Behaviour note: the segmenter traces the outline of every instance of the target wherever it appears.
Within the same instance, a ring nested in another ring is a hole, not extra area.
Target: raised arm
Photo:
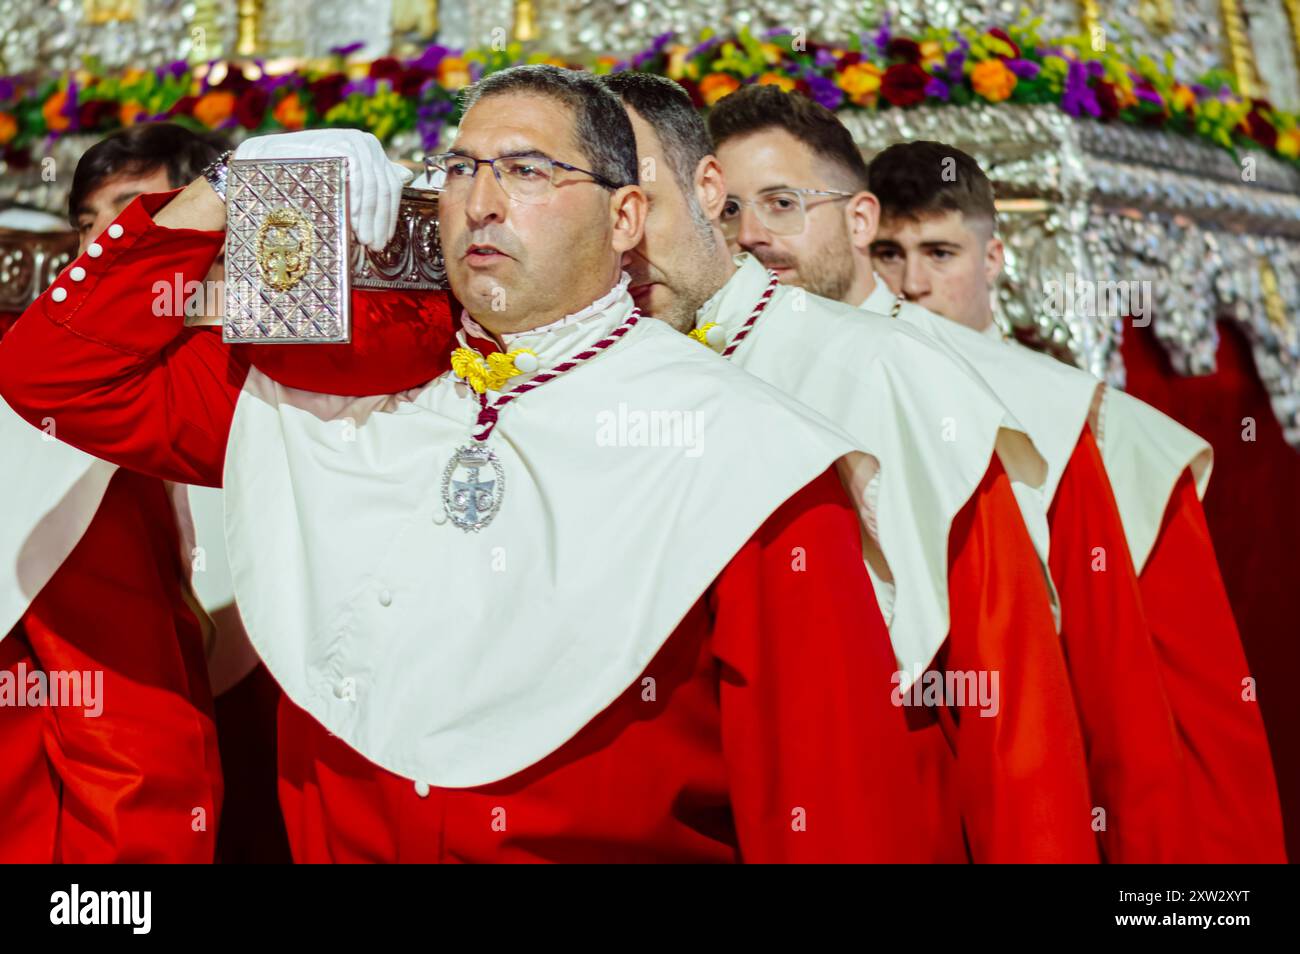
[[[0,342],[0,395],[30,423],[89,453],[140,472],[179,482],[218,485],[231,418],[248,366],[222,344],[216,330],[185,328],[182,307],[188,282],[203,282],[221,249],[224,236],[224,206],[202,179],[180,191],[138,197],[56,280],[26,311]]]

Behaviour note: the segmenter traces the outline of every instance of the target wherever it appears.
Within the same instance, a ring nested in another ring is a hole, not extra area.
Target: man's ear
[[[620,254],[636,247],[642,240],[648,208],[648,201],[645,193],[639,186],[629,185],[619,189],[611,195],[610,210],[613,235],[612,242],[614,250]]]
[[[726,200],[726,187],[721,165],[715,155],[709,155],[700,160],[695,171],[694,184],[697,199],[706,216],[712,223],[719,219]]]
[[[1003,270],[1005,259],[1005,249],[1002,241],[995,233],[985,244],[985,272],[987,284],[992,287]]]
[[[880,202],[874,194],[865,190],[855,194],[847,201],[845,213],[851,244],[856,250],[869,255],[871,244],[874,240],[878,231],[880,214]]]

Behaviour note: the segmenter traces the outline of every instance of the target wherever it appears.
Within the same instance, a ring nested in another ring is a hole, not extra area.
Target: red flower
[[[369,77],[378,80],[386,79],[395,82],[398,76],[404,71],[398,60],[392,57],[383,57],[372,62],[369,68]]]
[[[113,101],[101,100],[92,100],[81,103],[79,110],[78,119],[80,128],[84,130],[97,130],[109,119],[118,115],[119,104]]]
[[[317,113],[322,116],[342,100],[342,91],[347,82],[347,76],[342,73],[335,73],[320,78],[308,84],[308,90]]]
[[[265,116],[269,101],[268,93],[259,87],[249,86],[240,96],[235,105],[234,115],[238,123],[245,128],[252,130],[260,126]]]
[[[698,82],[687,77],[683,77],[677,80],[678,84],[685,90],[690,97],[692,103],[696,109],[701,109],[705,107],[705,102],[699,88]]]
[[[1271,150],[1276,147],[1277,139],[1277,130],[1256,107],[1242,120],[1246,135],[1266,148]]]
[[[421,88],[426,82],[434,76],[432,72],[419,68],[404,69],[394,82],[394,90],[400,95],[407,98],[414,98],[418,96]]]
[[[1009,45],[1013,49],[1013,54],[1009,57],[1000,57],[1003,59],[1015,59],[1020,57],[1021,51],[1019,47],[1003,29],[994,27],[988,30],[987,34],[996,38]]]
[[[800,78],[795,81],[794,91],[799,93],[808,98],[813,99],[811,86],[805,79]]]
[[[1114,85],[1106,81],[1098,81],[1095,90],[1096,96],[1101,112],[1100,118],[1104,121],[1114,120],[1119,114],[1120,108]]]
[[[910,63],[890,65],[885,71],[880,90],[880,95],[893,106],[904,107],[918,104],[924,101],[926,97],[925,88],[929,80],[928,74],[917,65]]]
[[[912,39],[901,37],[895,37],[887,44],[885,52],[888,58],[898,60],[905,63],[915,64],[920,62],[922,56],[919,44]]]
[[[215,84],[213,88],[224,90],[239,95],[252,85],[252,81],[247,78],[238,66],[230,66],[227,73],[219,83]]]
[[[191,116],[195,103],[198,101],[196,96],[187,95],[178,100],[169,110],[169,114],[173,116],[180,115]]]
[[[25,169],[32,165],[32,158],[28,150],[17,148],[11,145],[6,145],[3,150],[3,160],[12,170],[17,171]]]
[[[854,51],[847,51],[839,59],[836,65],[837,70],[841,72],[849,66],[861,62],[862,56],[860,52]]]

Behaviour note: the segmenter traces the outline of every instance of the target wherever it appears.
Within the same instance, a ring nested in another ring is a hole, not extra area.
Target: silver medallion
[[[497,456],[483,443],[471,443],[457,449],[445,468],[442,481],[442,495],[446,514],[455,525],[467,532],[480,530],[489,524],[500,508],[503,497],[505,484],[503,468]],[[490,468],[490,479],[484,479],[483,471]]]

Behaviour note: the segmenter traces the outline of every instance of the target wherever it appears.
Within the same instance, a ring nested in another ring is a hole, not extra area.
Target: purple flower
[[[422,69],[430,71],[435,71],[443,59],[451,52],[449,48],[438,44],[430,44],[419,57],[407,64],[408,67]]]
[[[6,101],[15,97],[16,89],[15,83],[8,77],[0,77],[0,102]]]
[[[623,63],[618,64],[612,71],[617,72],[628,68],[639,69],[647,63],[658,56],[675,35],[671,30],[655,37],[650,47],[636,54],[632,59],[630,65]]]
[[[1157,90],[1146,83],[1139,83],[1134,86],[1134,92],[1137,98],[1141,100],[1159,105],[1163,105],[1164,100]]]
[[[693,58],[698,55],[702,55],[721,43],[721,37],[713,37],[698,44],[688,52],[687,58]]]
[[[1209,88],[1199,83],[1192,83],[1189,87],[1195,95],[1198,101],[1205,98],[1209,95]]]
[[[1100,116],[1101,110],[1094,91],[1088,87],[1088,68],[1080,61],[1070,60],[1064,86],[1061,108],[1072,116],[1078,117],[1086,113],[1094,118]]]
[[[809,86],[810,98],[826,108],[833,111],[839,108],[843,101],[844,93],[834,82],[810,72],[807,72],[804,77]]]
[[[930,98],[939,99],[944,101],[948,101],[950,97],[950,87],[940,79],[932,76],[928,81],[924,90],[926,96]]]
[[[66,99],[60,113],[69,119],[69,125],[67,131],[71,132],[80,129],[79,115],[80,111],[78,103],[79,89],[76,79],[75,74],[69,74]]]
[[[328,52],[339,57],[345,57],[363,48],[365,44],[362,42],[356,42],[350,44],[330,47]]]
[[[1035,78],[1041,70],[1038,64],[1022,59],[1011,59],[1004,62],[1005,64],[1019,79],[1027,80],[1031,80]]]
[[[816,51],[814,59],[814,64],[818,67],[822,68],[833,67],[836,63],[836,59],[829,49],[820,46]]]
[[[886,11],[881,26],[874,35],[874,42],[879,54],[884,55],[886,49],[892,37],[892,33],[890,27],[890,13]]]
[[[1087,71],[1087,77],[1092,78],[1099,79],[1103,77],[1105,73],[1105,68],[1103,62],[1096,60],[1087,61],[1086,67]]]
[[[945,64],[945,69],[950,80],[955,83],[960,82],[963,74],[964,61],[966,56],[966,48],[958,48],[951,51],[946,55]]]
[[[452,103],[445,99],[418,106],[416,128],[421,140],[422,146],[426,151],[435,150],[438,146],[446,116],[452,109]]]
[[[366,96],[374,96],[376,92],[376,87],[377,81],[371,77],[366,77],[358,79],[352,80],[345,84],[342,91],[342,97],[345,99],[354,93],[360,93]]]

